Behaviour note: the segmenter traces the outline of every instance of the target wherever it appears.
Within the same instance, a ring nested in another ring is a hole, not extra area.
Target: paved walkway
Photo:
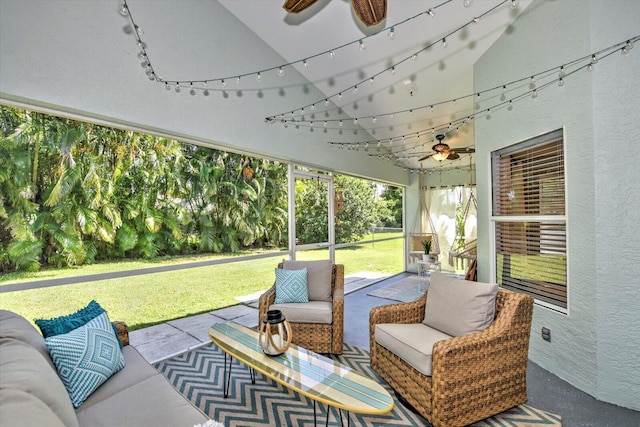
[[[258,327],[258,300],[260,293],[238,297],[240,304],[202,314],[174,320],[161,324],[129,332],[130,342],[150,364],[183,352],[209,343],[208,330],[211,324],[230,321],[249,327]],[[389,275],[366,272],[358,273],[345,277],[345,295],[388,278]]]

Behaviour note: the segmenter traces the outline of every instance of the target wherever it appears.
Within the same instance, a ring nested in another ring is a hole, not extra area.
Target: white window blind
[[[492,219],[494,226],[496,281],[502,286],[508,289],[529,294],[538,300],[563,309],[567,309],[567,281],[564,153],[562,129],[491,153],[493,189]]]

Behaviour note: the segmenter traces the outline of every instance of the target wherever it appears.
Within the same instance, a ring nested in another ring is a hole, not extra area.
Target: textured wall
[[[639,259],[638,230],[638,184],[633,182],[638,173],[638,126],[637,120],[639,104],[637,76],[639,54],[635,49],[627,58],[618,55],[610,60],[600,62],[594,72],[582,72],[568,78],[564,87],[553,86],[540,92],[538,99],[528,98],[515,104],[513,110],[495,111],[490,118],[476,121],[476,146],[478,153],[479,246],[488,250],[479,250],[480,280],[491,280],[495,278],[491,258],[490,207],[491,189],[489,158],[491,151],[563,127],[565,138],[567,201],[569,310],[565,315],[539,306],[535,306],[530,349],[530,359],[598,399],[637,409],[640,390],[638,354],[640,342],[638,323],[638,267],[631,262],[622,264],[624,259]],[[634,35],[633,28],[637,26],[640,2],[595,0],[587,2],[579,0],[534,2],[507,33],[476,63],[474,82],[476,91],[504,83],[566,63]],[[622,153],[614,149],[606,160],[597,148],[605,139],[616,147],[625,147]],[[542,341],[540,331],[543,326],[552,329],[552,342]],[[613,141],[606,137],[612,131]]]
[[[598,150],[595,165],[596,274],[597,322],[598,398],[640,410],[640,262],[640,158],[640,50],[637,46],[627,55],[616,54],[615,62],[593,74],[593,121],[595,146],[611,146],[613,150]],[[615,8],[607,1],[595,2],[591,7],[591,42],[593,46],[616,43],[633,31],[634,35],[640,34],[640,1],[614,2]]]

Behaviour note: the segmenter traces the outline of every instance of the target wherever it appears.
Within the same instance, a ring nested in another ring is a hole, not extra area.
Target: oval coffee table
[[[348,425],[350,425],[349,412],[368,414],[386,414],[394,408],[394,400],[386,390],[379,383],[336,361],[292,344],[285,353],[279,356],[267,356],[258,345],[258,331],[233,323],[221,323],[212,325],[208,332],[212,342],[225,352],[224,382],[224,394],[227,398],[231,372],[231,360],[235,358],[247,365],[251,371],[256,370],[287,388],[306,396],[314,401],[314,422],[316,411],[316,401],[339,409],[341,419],[343,410],[347,412]],[[230,355],[229,366],[227,369],[226,355]],[[252,383],[256,379],[251,372]],[[329,412],[327,411],[327,423]]]

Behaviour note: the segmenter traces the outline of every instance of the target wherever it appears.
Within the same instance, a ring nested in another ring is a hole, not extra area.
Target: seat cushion
[[[89,395],[112,375],[124,367],[125,363],[116,335],[106,313],[102,313],[84,325],[67,333],[48,337],[45,340],[53,361],[56,366],[59,376],[68,392],[74,407],[79,407]]]
[[[122,353],[125,360],[125,367],[111,376],[108,380],[95,390],[76,411],[82,410],[107,399],[125,389],[145,380],[150,377],[161,374],[148,363],[133,346],[129,345],[122,348]]]
[[[0,338],[0,390],[7,391],[15,395],[27,393],[48,407],[65,426],[78,426],[76,416],[72,404],[63,384],[60,380],[55,370],[45,359],[38,350],[23,342],[13,338]],[[51,425],[47,423],[39,424],[32,422],[28,411],[20,419],[24,422],[7,425]],[[4,425],[4,407],[5,397],[3,397],[3,406],[0,411],[0,425]],[[38,410],[38,415],[45,418],[49,416],[47,411]],[[52,419],[51,426],[57,423]],[[15,398],[9,401],[14,402]]]
[[[163,375],[159,374],[146,379],[113,395],[108,399],[90,406],[78,408],[77,415],[80,426],[96,427],[135,426],[191,427],[199,423],[203,423],[208,419],[202,413],[172,387]]]
[[[498,284],[485,283],[470,281],[454,278],[438,271],[431,274],[425,310],[424,324],[452,336],[461,336],[481,331],[487,328],[493,322],[495,315],[495,304],[498,288]]]
[[[300,270],[307,267],[308,297],[310,301],[332,301],[332,289],[331,285],[333,265],[330,260],[302,261],[283,260],[283,268],[289,270]]]
[[[332,303],[323,301],[311,301],[307,303],[294,303],[274,304],[269,307],[269,310],[281,310],[287,317],[290,322],[301,323],[315,323],[332,324]]]
[[[309,301],[308,297],[307,276],[307,270],[306,268],[299,270],[290,270],[275,268],[275,286],[276,290],[275,295],[275,303],[305,303]]]
[[[375,341],[399,357],[424,375],[431,376],[432,370],[432,363],[433,345],[437,342],[451,338],[451,336],[429,327],[421,323],[416,324],[377,324],[375,327]]]

